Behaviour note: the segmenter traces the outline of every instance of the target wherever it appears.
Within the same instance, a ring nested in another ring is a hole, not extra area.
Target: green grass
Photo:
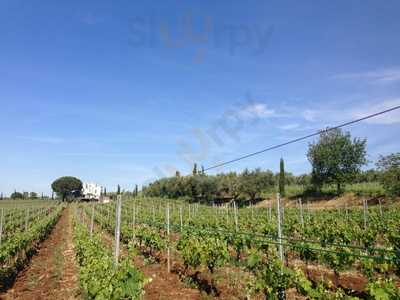
[[[375,182],[370,183],[358,183],[348,184],[344,186],[344,193],[353,193],[358,196],[375,197],[385,195],[385,191],[381,183]],[[303,185],[289,185],[285,187],[286,189],[286,197],[290,198],[301,197],[305,195],[306,189]],[[326,185],[322,188],[321,195],[333,196],[337,194],[336,185]],[[262,197],[269,197],[273,196],[278,191],[274,190],[270,190],[262,193]]]
[[[20,208],[23,207],[42,206],[56,203],[56,201],[52,200],[44,200],[38,199],[32,200],[34,199],[24,200],[12,200],[8,199],[6,200],[0,200],[0,208],[12,208],[16,207]]]

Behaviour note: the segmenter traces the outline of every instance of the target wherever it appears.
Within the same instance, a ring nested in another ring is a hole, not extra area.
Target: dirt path
[[[42,244],[38,252],[32,259],[29,265],[26,269],[19,273],[11,289],[4,294],[0,294],[0,299],[27,299],[31,300],[40,299],[79,299],[78,273],[74,258],[75,258],[72,240],[72,213],[70,207],[64,210],[60,219],[48,238]]]

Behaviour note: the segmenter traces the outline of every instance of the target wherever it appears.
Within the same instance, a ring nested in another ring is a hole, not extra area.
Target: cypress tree
[[[197,175],[197,165],[198,164],[194,163],[193,171],[193,175]]]
[[[285,174],[284,165],[284,161],[281,157],[280,161],[280,165],[279,182],[279,192],[282,197],[286,196],[285,195]]]
[[[117,190],[117,195],[121,194],[121,188],[119,184],[118,183]]]

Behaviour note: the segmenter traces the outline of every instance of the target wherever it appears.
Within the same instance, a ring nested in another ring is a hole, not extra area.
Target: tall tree
[[[280,160],[280,165],[279,182],[279,192],[282,197],[286,196],[285,195],[285,174],[284,161],[282,157]]]
[[[381,156],[377,164],[378,168],[382,171],[381,181],[387,193],[391,196],[400,196],[400,152],[397,153],[395,153],[385,156]]]
[[[135,191],[134,194],[136,198],[138,195],[138,186],[136,183],[135,187]]]
[[[360,172],[360,168],[367,163],[366,156],[366,139],[360,139],[356,138],[352,139],[349,132],[343,133],[341,129],[328,130],[321,133],[318,141],[310,144],[307,155],[312,167],[312,181],[315,187],[319,190],[324,183],[332,183],[336,184],[338,193],[342,191],[343,184],[347,183],[354,179],[356,175]]]
[[[62,201],[65,201],[66,197],[73,194],[78,194],[80,195],[82,188],[82,183],[80,179],[73,177],[67,176],[56,179],[51,185],[53,192],[56,192],[58,196],[62,197]]]
[[[10,198],[14,200],[17,199],[23,199],[23,194],[19,192],[15,191],[11,194]]]
[[[117,195],[120,195],[121,193],[121,188],[119,184],[117,186]]]
[[[198,173],[197,168],[197,163],[194,163],[193,172],[192,171],[193,175],[197,175],[197,171]]]

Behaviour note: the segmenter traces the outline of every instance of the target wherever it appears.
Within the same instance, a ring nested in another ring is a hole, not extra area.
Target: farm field
[[[162,264],[172,273],[180,276],[183,281],[198,289],[209,297],[244,299],[248,297],[256,299],[266,297],[272,298],[283,290],[294,299],[304,297],[312,299],[363,298],[372,297],[383,290],[393,298],[398,296],[399,275],[399,211],[397,206],[367,208],[366,212],[361,208],[318,211],[310,211],[306,209],[285,209],[282,213],[282,236],[280,240],[277,234],[277,220],[275,207],[265,209],[206,206],[195,204],[190,205],[162,199],[148,199],[124,200],[122,207],[121,239],[131,252],[140,254],[151,263]],[[113,205],[83,206],[80,211],[80,217],[88,222],[92,219],[111,234],[115,232],[115,206]],[[279,244],[283,247],[283,264],[280,259]]]
[[[248,206],[239,208],[232,202],[229,206],[205,205],[161,198],[124,197],[121,203],[119,264],[115,263],[115,241],[118,201],[106,204],[92,203],[68,204],[34,201],[5,201],[0,208],[3,212],[2,241],[0,247],[2,270],[2,293],[0,299],[50,299],[56,297],[66,297],[70,299],[187,299],[274,299],[283,294],[289,299],[398,299],[400,283],[399,275],[400,211],[396,204],[336,208],[332,209],[313,209],[305,203],[298,202],[296,207],[284,205],[282,201],[269,201],[267,207]],[[281,216],[278,223],[278,210]]]

